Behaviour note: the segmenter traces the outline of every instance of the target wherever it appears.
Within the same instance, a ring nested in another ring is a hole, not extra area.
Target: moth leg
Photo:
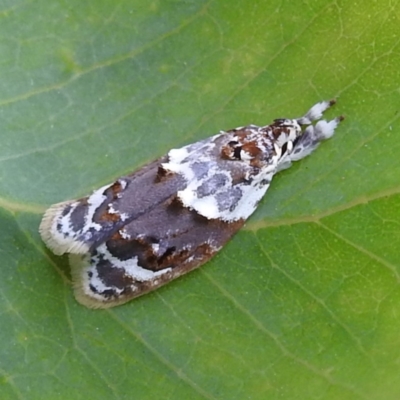
[[[329,101],[323,101],[316,104],[302,117],[297,119],[297,122],[301,125],[308,125],[317,120],[320,119],[325,111],[336,103],[336,100],[333,99]]]
[[[330,121],[322,120],[318,121],[315,126],[311,125],[307,127],[301,136],[296,139],[292,152],[288,156],[291,161],[297,161],[307,156],[316,149],[321,141],[328,139],[333,136],[335,129],[344,118],[345,117],[340,116]]]

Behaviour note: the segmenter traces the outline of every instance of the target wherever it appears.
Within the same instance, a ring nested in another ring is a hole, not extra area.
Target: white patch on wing
[[[118,181],[121,187],[121,191],[122,191],[126,188],[127,184],[127,181],[124,179],[119,179]]]
[[[128,232],[124,229],[126,228],[121,229],[119,230],[119,234],[120,234],[122,238],[127,240],[131,239],[131,235],[127,233]]]
[[[89,231],[90,228],[94,228],[95,230],[100,231],[101,229],[101,225],[94,222],[93,219],[95,212],[106,199],[106,196],[103,194],[105,190],[109,188],[113,184],[108,184],[95,191],[89,196],[87,201],[88,203],[88,210],[85,219],[85,228],[79,233],[82,234],[85,232]]]
[[[268,189],[269,184],[260,184],[264,180],[271,180],[275,172],[280,155],[281,149],[277,149],[278,154],[274,156],[270,159],[268,164],[263,167],[258,175],[252,177],[251,184],[238,183],[232,186],[232,178],[229,170],[221,169],[217,161],[209,156],[209,167],[207,175],[200,179],[196,179],[193,172],[186,172],[191,170],[191,163],[196,162],[206,155],[197,157],[193,160],[189,159],[175,169],[182,171],[183,177],[191,177],[191,179],[187,179],[188,183],[187,187],[177,193],[178,196],[184,206],[193,209],[203,216],[209,219],[220,219],[227,222],[231,222],[248,218],[254,211],[258,203]],[[224,183],[214,189],[211,195],[202,196],[199,189],[213,177],[219,174],[225,174],[228,179]],[[239,199],[232,197],[229,200],[229,189],[233,187],[240,189],[241,195]],[[222,196],[229,202],[230,200],[232,205],[225,210],[218,202],[218,198]],[[251,174],[252,170],[245,162],[249,160],[243,160],[242,164],[246,176]],[[233,161],[238,164],[241,161]]]
[[[155,277],[159,276],[171,271],[171,268],[167,268],[156,272],[146,269],[138,265],[138,261],[137,256],[127,260],[121,260],[110,253],[105,243],[102,243],[96,250],[96,255],[92,257],[95,261],[93,264],[96,265],[102,255],[105,260],[107,260],[115,267],[123,269],[127,275],[131,277],[135,280],[142,282],[151,280]]]
[[[115,286],[107,286],[98,273],[98,266],[100,259],[109,261],[113,267],[122,269],[125,275],[131,277],[134,282],[129,287],[130,292],[134,292],[138,289],[134,281],[143,282],[156,281],[158,277],[170,272],[173,268],[166,268],[159,271],[155,271],[148,270],[138,265],[138,258],[136,257],[126,260],[121,260],[113,256],[109,251],[105,243],[96,248],[96,256],[89,253],[82,255],[70,255],[70,261],[75,292],[77,300],[86,305],[93,308],[103,308],[107,306],[109,300],[110,290],[112,293],[112,297],[116,299],[120,296],[123,303],[123,293],[127,288],[119,288]],[[119,300],[114,300],[117,304]],[[95,289],[94,291],[91,286]]]
[[[174,163],[181,163],[189,154],[189,153],[186,147],[181,147],[183,148],[175,149],[171,149],[168,153],[169,158],[169,162]]]
[[[153,253],[157,255],[159,251],[160,247],[160,244],[156,243],[155,243],[151,245],[153,252]]]
[[[188,208],[196,210],[199,214],[209,219],[214,219],[219,218],[218,204],[214,196],[208,196],[198,199],[195,190],[188,188],[177,193],[177,194],[183,205]]]

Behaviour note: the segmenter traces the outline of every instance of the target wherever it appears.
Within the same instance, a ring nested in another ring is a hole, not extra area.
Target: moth
[[[276,119],[271,125],[261,126],[251,125],[221,132],[216,135],[180,148],[171,150],[164,156],[146,165],[129,175],[120,177],[114,182],[95,191],[89,196],[52,205],[44,214],[39,231],[44,243],[57,255],[68,253],[75,296],[79,303],[91,308],[106,308],[119,305],[153,290],[198,267],[214,256],[240,228],[254,211],[267,190],[274,175],[281,170],[290,167],[291,163],[307,156],[324,140],[330,138],[343,117],[341,116],[329,121],[321,119],[324,111],[334,104],[335,100],[318,102],[304,116],[294,119]]]

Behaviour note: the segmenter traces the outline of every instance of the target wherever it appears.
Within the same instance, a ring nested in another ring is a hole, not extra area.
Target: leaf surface
[[[400,395],[400,266],[399,113],[400,50],[398,33],[400,8],[397,2],[357,2],[203,1],[111,1],[81,2],[8,0],[0,4],[0,299],[0,390],[2,399],[267,399],[398,399]],[[74,302],[66,258],[54,256],[45,248],[37,232],[42,213],[52,203],[82,196],[170,150],[230,128],[251,123],[264,125],[279,117],[299,117],[318,101],[337,97],[339,104],[326,117],[347,116],[335,135],[311,156],[278,175],[258,209],[240,233],[206,266],[148,295],[109,311],[91,311]]]

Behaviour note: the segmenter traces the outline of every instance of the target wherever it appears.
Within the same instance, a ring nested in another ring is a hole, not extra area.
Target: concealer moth
[[[293,119],[279,118],[270,125],[262,126],[250,125],[229,130],[177,149],[172,149],[164,156],[146,165],[129,175],[120,177],[116,181],[93,192],[89,196],[52,205],[44,214],[39,230],[44,243],[57,255],[69,254],[75,298],[85,306],[92,308],[106,308],[116,306],[149,292],[198,267],[214,256],[240,228],[254,211],[267,190],[275,174],[308,155],[317,148],[320,142],[331,137],[343,117],[338,117],[329,121],[321,119],[323,112],[333,105],[336,101],[323,101],[316,104],[302,117]]]

